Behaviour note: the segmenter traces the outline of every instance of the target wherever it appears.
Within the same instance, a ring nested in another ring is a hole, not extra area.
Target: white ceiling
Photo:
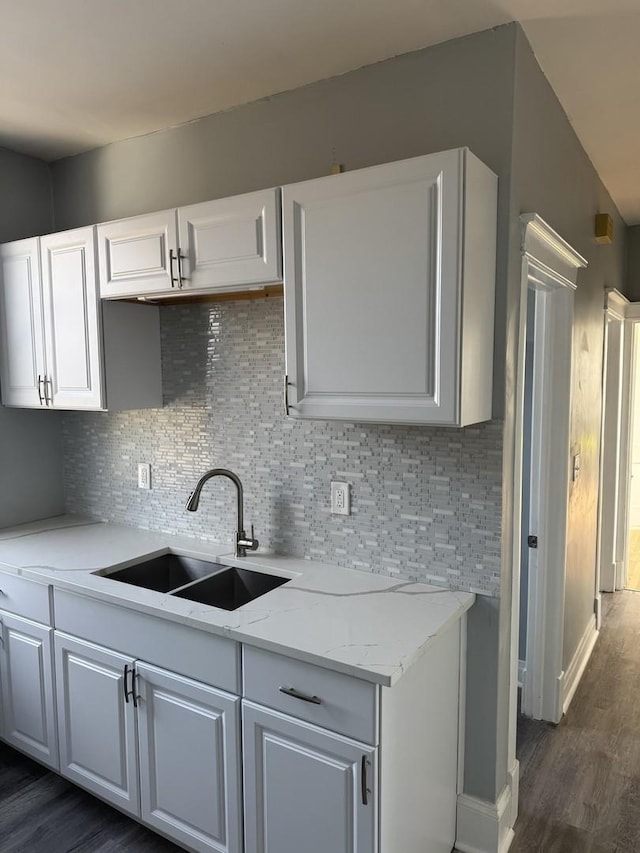
[[[0,144],[49,160],[166,127],[365,65],[373,62],[513,20],[521,21],[539,60],[595,166],[629,224],[640,223],[640,49],[640,0],[393,0],[54,0],[0,0]]]

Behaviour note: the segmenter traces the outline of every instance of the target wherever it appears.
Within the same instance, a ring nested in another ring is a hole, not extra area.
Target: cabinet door
[[[52,665],[52,628],[0,611],[0,628],[2,640],[0,652],[0,683],[1,689],[4,739],[13,746],[54,769],[58,769],[58,745],[55,718]]]
[[[103,409],[104,398],[102,384],[100,320],[96,278],[94,227],[89,227],[50,235],[41,238],[46,355],[48,374],[47,394],[53,407],[68,409]]]
[[[0,377],[3,403],[10,406],[39,407],[43,405],[42,381],[45,372],[40,257],[38,237],[0,246]]]
[[[377,803],[377,749],[243,701],[243,748],[245,764],[245,853],[328,853],[374,853],[376,841]]]
[[[125,697],[125,676],[125,665],[132,669],[133,659],[56,631],[55,637],[56,690],[60,752],[60,767],[62,774],[83,787],[132,814],[139,816],[138,772],[134,705],[130,696]]]
[[[295,417],[326,418],[398,423],[456,423],[458,402],[459,292],[461,268],[461,192],[463,184],[464,151],[451,151],[300,183],[283,188],[284,270],[287,366],[290,414]]]
[[[177,248],[176,213],[174,209],[164,211],[103,224],[97,226],[100,293],[101,298],[125,297],[170,291],[178,285],[175,255]]]
[[[140,662],[136,668],[140,698],[138,712],[140,750],[141,815],[144,821],[194,850],[239,853],[241,847],[239,699],[205,685]]]
[[[217,291],[234,290],[247,285],[268,283],[281,280],[280,202],[279,189],[270,189],[263,191],[211,201],[178,209],[179,242],[182,256],[183,287],[188,290],[203,288]]]

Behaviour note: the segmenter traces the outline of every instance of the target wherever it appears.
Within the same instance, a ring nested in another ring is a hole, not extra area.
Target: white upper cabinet
[[[41,244],[44,316],[46,330],[47,396],[55,408],[78,409],[82,408],[99,409],[105,407],[100,366],[101,352],[99,304],[96,286],[93,227],[89,227],[41,237]]]
[[[177,287],[177,262],[176,258],[177,242],[176,213],[173,209],[104,224],[97,226],[100,281],[100,294],[102,298],[135,296],[156,293]]]
[[[195,291],[216,293],[244,289],[281,280],[280,205],[279,189],[270,189],[104,224],[97,225],[100,287],[101,298],[116,298],[146,296],[160,297]]]
[[[2,401],[6,406],[85,410],[115,410],[162,406],[160,338],[158,309],[152,306],[118,303],[101,304],[98,295],[95,252],[95,230],[93,226],[0,246],[0,370]]]
[[[37,407],[43,402],[44,344],[39,239],[35,237],[0,246],[0,339],[0,378],[3,402],[7,405]]]
[[[497,191],[497,177],[465,148],[299,183],[283,188],[283,222],[287,385],[288,413],[294,417],[394,423],[436,424],[462,426],[491,418]]]

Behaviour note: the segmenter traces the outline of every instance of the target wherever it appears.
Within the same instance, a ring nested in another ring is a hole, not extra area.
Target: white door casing
[[[565,583],[567,510],[569,488],[571,356],[573,320],[573,298],[578,270],[588,263],[536,214],[525,214],[521,216],[522,240],[522,260],[513,495],[513,571],[511,622],[511,662],[508,766],[514,765],[517,711],[521,536],[530,533],[538,535],[537,570],[530,570],[529,610],[527,644],[527,677],[523,694],[523,712],[536,718],[558,722],[563,712],[562,667]],[[521,526],[522,488],[522,459],[527,291],[531,286],[544,296],[540,299],[542,348],[538,357],[538,379],[542,396],[534,418],[541,447],[536,495],[532,495],[532,510],[538,525],[538,530],[522,531]]]
[[[618,544],[621,516],[619,509],[621,482],[620,458],[623,435],[622,413],[624,403],[625,339],[627,332],[625,325],[625,317],[628,301],[624,296],[616,291],[607,291],[604,317],[603,380],[603,406],[600,448],[600,486],[598,497],[597,573],[596,586],[596,598],[600,600],[600,590],[613,592],[616,588],[620,588]]]

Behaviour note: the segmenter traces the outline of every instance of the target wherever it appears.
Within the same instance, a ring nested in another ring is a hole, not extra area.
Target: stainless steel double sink
[[[289,578],[212,562],[182,555],[169,553],[111,572],[96,573],[113,580],[150,590],[167,593],[177,597],[231,611],[237,609],[287,582]]]

